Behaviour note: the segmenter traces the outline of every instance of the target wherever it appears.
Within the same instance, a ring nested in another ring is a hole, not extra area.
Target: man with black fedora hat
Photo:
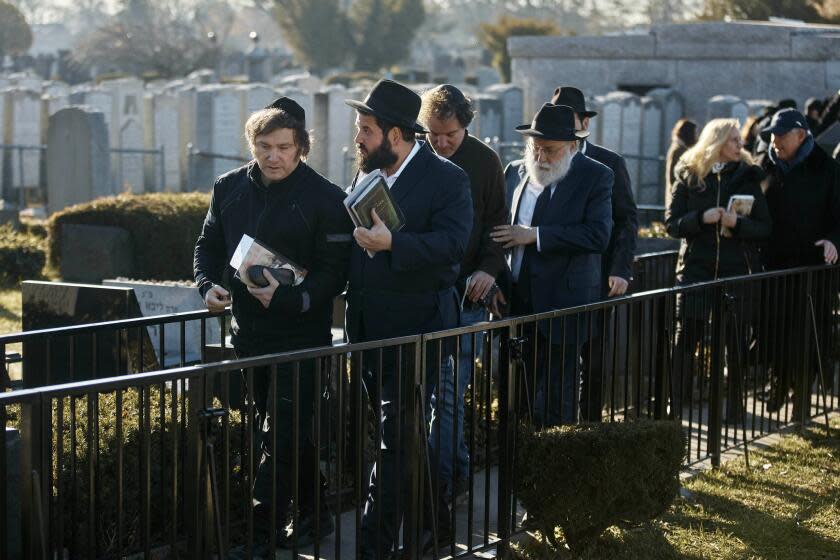
[[[195,282],[210,312],[221,312],[232,303],[231,335],[234,348],[240,358],[328,345],[332,342],[331,328],[333,301],[346,284],[351,241],[352,224],[343,205],[344,192],[305,164],[310,145],[304,111],[294,100],[284,97],[250,116],[244,130],[254,160],[219,177],[214,184],[210,206],[194,250]],[[262,427],[262,457],[253,485],[255,512],[255,556],[274,557],[271,544],[286,546],[293,540],[285,528],[287,511],[293,492],[294,407],[290,403],[298,402],[298,439],[301,461],[297,484],[300,491],[298,526],[292,529],[299,546],[333,532],[333,524],[323,497],[324,481],[321,477],[322,511],[315,513],[313,489],[317,483],[319,456],[309,437],[315,391],[313,362],[300,364],[299,391],[294,393],[291,363],[276,367],[276,394],[270,395],[270,367],[254,368],[254,386],[246,387],[248,398],[254,402],[259,417],[255,424]],[[261,270],[263,278],[256,281],[247,275],[234,275],[228,266],[237,247],[246,235],[307,270],[302,282],[282,285],[267,269]],[[237,548],[230,554],[232,558],[244,557],[245,551]],[[270,418],[271,400],[276,401],[276,418]],[[276,444],[276,466],[270,452],[272,443]]]
[[[602,258],[602,277],[601,299],[624,295],[632,278],[633,265],[638,229],[637,209],[625,160],[621,155],[586,140],[581,141],[579,149],[582,154],[609,167],[614,173],[614,183],[611,196],[613,228],[609,244]],[[581,418],[590,421],[601,421],[603,365],[603,328],[595,328],[592,339],[583,347],[583,376],[581,410]],[[582,91],[572,86],[561,86],[556,88],[551,100],[552,104],[569,106],[574,110],[576,127],[588,131],[591,118],[597,116],[597,112],[587,109]],[[521,162],[512,162],[505,171],[508,189],[513,190],[525,171]],[[608,332],[611,324],[606,325]]]
[[[511,225],[497,226],[491,236],[511,251],[510,262],[513,281],[511,308],[513,314],[537,313],[586,304],[599,300],[601,288],[601,257],[608,245],[612,228],[611,199],[614,175],[608,167],[581,154],[578,149],[579,141],[587,137],[589,133],[576,126],[574,110],[570,107],[545,103],[530,123],[516,128],[526,139],[525,172],[513,194]],[[548,426],[576,421],[578,403],[580,346],[586,339],[587,327],[582,318],[552,321],[550,330],[544,322],[540,322],[538,368],[534,416],[539,425]],[[549,348],[551,371],[547,371]]]
[[[347,104],[356,109],[356,143],[359,172],[351,189],[367,174],[376,173],[383,177],[405,219],[404,228],[391,232],[372,211],[373,227],[355,229],[350,265],[346,328],[351,343],[411,335],[453,328],[458,325],[458,300],[454,286],[469,238],[473,219],[469,180],[462,169],[435,154],[426,143],[415,140],[415,135],[426,131],[416,122],[422,103],[417,94],[397,82],[383,79],[375,85],[363,102],[348,100]],[[369,492],[362,522],[362,558],[387,557],[397,543],[402,516],[399,510],[400,497],[407,490],[406,466],[417,451],[410,443],[425,447],[426,441],[419,441],[416,432],[418,419],[400,418],[416,395],[413,387],[409,359],[398,365],[398,354],[392,349],[383,352],[380,380],[371,369],[377,360],[363,360],[368,365],[361,373],[370,401],[381,416],[382,448],[370,478]],[[442,357],[429,357],[428,381],[434,381]],[[428,389],[423,403],[415,402],[420,413],[425,411],[428,401]]]

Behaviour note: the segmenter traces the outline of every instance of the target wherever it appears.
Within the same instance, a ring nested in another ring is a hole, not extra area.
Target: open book
[[[727,208],[727,212],[733,211],[740,216],[749,216],[755,199],[753,195],[739,195],[737,194],[730,197]]]
[[[370,210],[375,209],[379,217],[392,232],[400,230],[405,225],[405,218],[400,208],[395,202],[385,181],[381,174],[375,172],[366,176],[345,199],[344,203],[352,220],[357,227],[371,228],[373,224]]]
[[[307,275],[307,270],[261,242],[244,233],[229,263],[235,270],[234,277],[250,287],[258,288],[263,287],[267,284],[260,267],[265,267],[282,285],[299,285]]]

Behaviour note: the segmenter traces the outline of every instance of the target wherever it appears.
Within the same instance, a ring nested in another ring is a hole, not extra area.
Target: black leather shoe
[[[277,546],[281,548],[288,549],[293,548],[295,532],[297,535],[297,545],[299,548],[312,545],[315,541],[315,517],[310,513],[302,513],[298,520],[297,528],[290,525],[285,533],[278,536]],[[320,542],[326,537],[335,532],[335,525],[333,516],[329,508],[323,508],[320,516],[318,542]]]

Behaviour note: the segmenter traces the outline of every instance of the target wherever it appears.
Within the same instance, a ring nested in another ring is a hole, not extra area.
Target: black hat
[[[416,121],[422,104],[420,96],[405,86],[391,80],[383,79],[375,84],[363,102],[352,100],[345,100],[346,104],[355,109],[372,114],[385,122],[423,134],[428,132]]]
[[[269,105],[264,108],[267,109],[277,109],[282,110],[294,118],[301,121],[305,128],[305,110],[296,102],[290,98],[284,96],[277,99]]]
[[[575,110],[568,106],[545,103],[535,116],[532,123],[516,127],[517,131],[524,135],[550,140],[566,141],[584,139],[590,134],[586,131],[575,129]]]
[[[762,140],[769,143],[771,134],[779,135],[784,134],[796,128],[808,130],[807,122],[802,114],[795,109],[791,108],[779,110],[774,116],[769,126],[762,129],[760,135]]]
[[[561,86],[556,88],[550,103],[556,105],[563,105],[571,107],[581,118],[594,117],[599,113],[593,111],[587,111],[585,103],[585,99],[583,93],[578,88],[567,86]]]

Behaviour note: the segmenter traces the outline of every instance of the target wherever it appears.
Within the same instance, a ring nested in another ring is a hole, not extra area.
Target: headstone
[[[641,162],[639,158],[641,154],[641,140],[642,118],[641,103],[639,97],[632,95],[624,98],[622,105],[622,120],[621,141],[619,153],[625,157],[631,184],[639,186],[640,180]],[[636,191],[636,197],[640,194]]]
[[[202,69],[191,72],[186,78],[185,81],[194,85],[206,85],[215,83],[219,80],[215,71],[210,69]]]
[[[15,73],[10,75],[9,78],[12,86],[19,89],[23,89],[33,91],[40,93],[43,88],[44,80],[34,72],[27,71],[25,72]]]
[[[40,93],[30,90],[19,90],[12,90],[5,95],[7,126],[5,143],[33,148],[41,146],[43,142],[42,121],[42,106]],[[11,169],[10,175],[14,188],[29,187],[37,187],[40,183],[40,173],[41,151],[37,149],[27,149],[20,151],[14,150],[10,152],[11,158],[7,157],[7,163]]]
[[[673,128],[680,119],[684,117],[683,101],[681,96],[674,90],[670,88],[659,88],[648,92],[647,96],[659,101],[663,110],[662,137],[662,155],[664,155],[668,148],[670,143],[670,139]]]
[[[212,101],[212,129],[211,133],[212,151],[217,154],[228,156],[240,156],[240,139],[243,133],[243,122],[241,118],[241,92],[234,88],[222,87],[216,91]],[[236,159],[214,158],[212,167],[214,176],[219,176],[239,166],[240,162]]]
[[[5,449],[1,452],[5,453],[6,476],[3,482],[6,492],[5,508],[6,518],[2,521],[5,525],[6,542],[0,543],[0,555],[9,558],[22,558],[22,544],[21,540],[22,534],[21,488],[23,487],[20,476],[21,450],[20,431],[4,426],[5,434]]]
[[[521,136],[516,132],[515,127],[524,123],[525,121],[523,113],[524,103],[523,91],[520,87],[510,84],[498,84],[488,88],[487,92],[500,100],[502,106],[501,117],[501,132],[499,135],[501,141],[506,142],[516,142],[521,141]]]
[[[44,105],[44,112],[48,117],[54,114],[59,110],[68,107],[70,104],[70,100],[69,95],[45,95],[41,98]]]
[[[635,190],[637,197],[637,203],[644,204],[659,204],[663,203],[664,191],[662,186],[664,178],[664,165],[659,159],[662,153],[662,129],[663,111],[659,100],[647,97],[641,97],[642,116],[641,139],[641,169],[639,183]]]
[[[613,151],[620,152],[621,148],[621,141],[623,110],[625,100],[633,95],[625,92],[613,92],[606,95],[603,101],[601,119],[601,144],[606,148]]]
[[[118,280],[104,280],[103,285],[125,287],[133,289],[142,313],[145,317],[202,310],[206,308],[201,296],[194,286],[173,282],[157,283],[116,279]],[[164,335],[164,349],[165,355],[162,360],[160,345],[160,328],[156,325],[147,328],[158,362],[164,367],[179,365],[181,342],[180,330],[177,324],[165,326]],[[184,337],[185,363],[198,362],[201,358],[201,321],[190,321],[185,324]],[[220,324],[215,321],[206,321],[205,330],[206,344],[220,343]]]
[[[137,343],[136,333],[129,333],[128,344],[117,344],[118,332],[109,330],[98,332],[94,341],[92,334],[80,334],[74,337],[52,337],[48,348],[46,338],[31,339],[23,343],[22,381],[25,388],[29,388],[116,375],[127,362],[139,365],[139,351],[131,352],[132,345]],[[55,282],[25,281],[21,283],[23,331],[27,331],[141,317],[133,290],[125,288]],[[150,344],[146,343],[143,359],[144,366],[154,366],[155,360]]]
[[[350,97],[348,90],[341,86],[330,86],[324,90],[328,100],[327,114],[328,118],[328,128],[326,140],[327,154],[327,179],[339,184],[345,181],[345,148],[352,148],[352,130],[351,126],[352,118],[355,118],[355,113],[344,101]],[[356,94],[362,94],[361,89]]]
[[[177,91],[179,139],[179,156],[181,175],[181,190],[186,191],[201,190],[206,191],[210,189],[213,183],[199,183],[197,177],[193,176],[190,164],[191,158],[189,153],[188,146],[196,147],[196,139],[197,91],[193,85]]]
[[[588,139],[591,142],[599,145],[603,144],[601,140],[603,116],[603,109],[602,105],[603,101],[603,96],[594,96],[587,100],[587,109],[598,113],[595,117],[590,119],[589,128],[590,135]]]
[[[273,82],[278,88],[297,88],[307,92],[315,93],[324,87],[323,81],[319,78],[307,72],[282,76]]]
[[[134,269],[133,246],[131,236],[125,229],[117,227],[70,224],[63,224],[61,232],[61,277],[70,282],[100,282],[105,278],[111,278],[119,276],[132,276]]]
[[[323,92],[316,92],[313,96],[313,107],[311,112],[307,112],[307,125],[309,129],[313,131],[314,139],[308,160],[309,165],[320,174],[325,175],[328,173],[328,141],[329,125],[328,115],[329,97],[327,93]]]
[[[718,95],[709,99],[707,107],[707,121],[717,118],[737,118],[742,125],[749,115],[749,108],[746,103],[736,96],[728,95]]]
[[[81,92],[80,98],[71,95],[71,102],[74,104],[83,104],[94,108],[103,114],[109,137],[112,138],[114,134],[112,127],[115,120],[115,97],[113,92],[102,89],[94,89]]]
[[[133,78],[104,81],[101,87],[114,93],[114,119],[111,123],[112,148],[118,148],[122,150],[142,150],[144,146],[143,107],[144,84],[141,80]],[[145,188],[144,165],[144,155],[137,153],[122,152],[113,154],[112,163],[115,174],[115,183],[118,191],[144,192]]]
[[[110,179],[110,164],[108,134],[103,115],[89,107],[69,107],[58,111],[49,118],[48,136],[46,157],[47,163],[47,209],[50,214],[74,204],[90,201],[95,198],[112,194]]]
[[[143,153],[120,153],[116,170],[118,192],[126,192],[141,193],[145,191],[144,157]],[[120,148],[126,150],[130,149],[142,150],[144,146],[144,131],[139,119],[125,120],[120,131]]]
[[[751,116],[757,116],[763,114],[764,109],[774,105],[774,101],[763,99],[755,99],[751,100],[746,101]]]
[[[499,98],[493,95],[485,94],[480,94],[472,97],[475,114],[474,120],[471,126],[476,136],[485,141],[496,142],[500,139],[502,132],[502,103]]]
[[[148,181],[151,177],[151,183],[156,191],[181,191],[181,162],[180,123],[178,107],[179,100],[175,92],[166,92],[147,96],[145,100],[145,149],[163,150],[163,185],[160,179],[160,168],[161,162],[159,158],[151,157],[145,158],[145,175]]]
[[[278,96],[276,90],[266,84],[251,84],[244,86],[240,86],[241,98],[241,120],[243,132],[244,132],[244,126],[251,114],[265,107],[274,101]],[[240,133],[240,153],[242,157],[250,159],[251,155],[247,140],[244,135],[244,133]]]
[[[495,68],[488,66],[480,66],[474,70],[473,74],[476,79],[477,84],[476,84],[479,89],[486,89],[501,82],[501,78],[499,73]]]

